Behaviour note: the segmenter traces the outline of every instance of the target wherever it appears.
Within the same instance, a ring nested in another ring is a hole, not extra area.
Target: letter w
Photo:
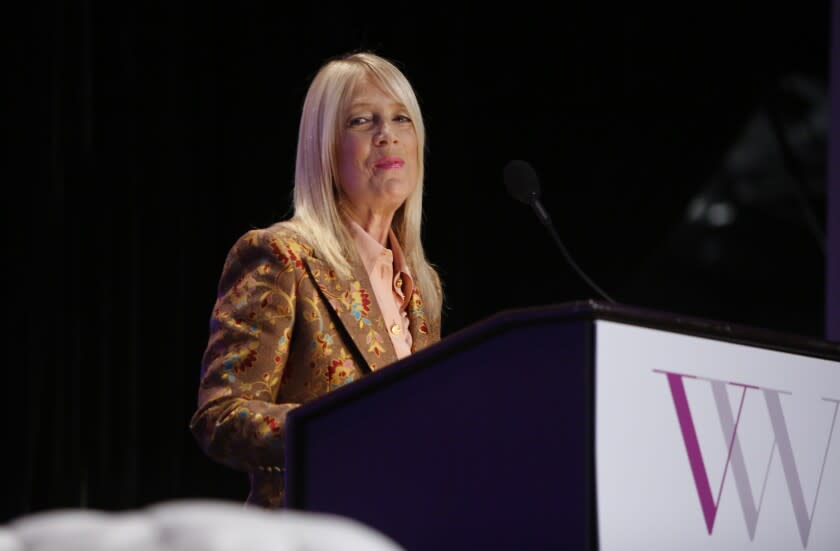
[[[723,487],[730,462],[750,540],[754,539],[759,514],[774,451],[778,449],[803,547],[807,545],[820,487],[838,411],[839,400],[827,398],[822,400],[836,403],[811,513],[807,511],[804,495],[779,397],[780,391],[762,389],[775,438],[765,473],[758,505],[756,505],[737,432],[746,393],[751,386],[714,380],[710,380],[724,438],[728,443],[726,463],[716,499],[713,498],[709,481],[682,379],[686,375],[664,372],[667,376],[678,419],[708,532],[712,533]],[[733,419],[730,401],[726,388],[727,383],[742,387],[737,417]]]

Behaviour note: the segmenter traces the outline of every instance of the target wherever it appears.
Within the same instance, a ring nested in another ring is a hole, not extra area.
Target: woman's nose
[[[383,145],[396,142],[396,135],[392,131],[389,124],[383,123],[379,128],[375,136],[375,142],[379,145]]]

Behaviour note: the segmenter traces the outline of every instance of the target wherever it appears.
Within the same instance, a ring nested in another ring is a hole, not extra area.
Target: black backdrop
[[[510,199],[502,187],[502,169],[509,159],[526,159],[536,167],[543,181],[543,202],[571,254],[588,275],[619,302],[814,336],[823,332],[824,122],[818,112],[797,143],[794,131],[809,112],[792,98],[791,88],[824,95],[828,77],[829,2],[806,2],[781,10],[760,2],[650,9],[582,3],[559,5],[550,14],[539,4],[396,7],[353,3],[162,3],[79,0],[12,7],[3,22],[9,62],[7,127],[13,137],[4,204],[7,291],[7,426],[4,519],[53,507],[129,508],[176,497],[245,498],[246,479],[204,458],[187,431],[215,288],[226,251],[250,227],[267,225],[288,215],[297,122],[308,80],[324,58],[352,49],[370,48],[397,61],[415,85],[426,117],[428,136],[425,240],[428,255],[441,271],[448,300],[443,329],[445,336],[502,309],[598,297],[568,266],[529,208]],[[737,144],[753,155],[754,163],[731,163]],[[755,119],[779,123],[745,133]],[[725,202],[713,217],[707,206]]]

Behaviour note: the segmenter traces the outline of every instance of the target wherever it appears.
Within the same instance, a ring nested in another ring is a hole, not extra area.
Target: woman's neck
[[[386,214],[377,213],[372,211],[367,211],[364,215],[354,212],[349,212],[350,218],[354,221],[374,239],[384,247],[388,247],[389,236],[394,213]]]

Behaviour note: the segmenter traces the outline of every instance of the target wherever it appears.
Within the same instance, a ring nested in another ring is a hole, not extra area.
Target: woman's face
[[[342,121],[343,125],[338,145],[339,183],[350,202],[351,210],[362,219],[372,214],[391,215],[401,206],[417,185],[418,168],[417,141],[414,125],[405,106],[384,92],[377,86],[366,80],[357,87]]]

